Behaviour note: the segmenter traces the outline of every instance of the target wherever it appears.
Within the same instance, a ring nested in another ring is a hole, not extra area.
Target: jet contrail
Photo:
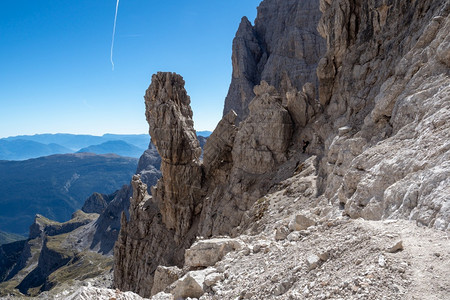
[[[114,71],[113,53],[114,43],[115,34],[116,24],[118,9],[119,4],[119,0],[117,0],[115,13],[114,22],[112,37],[111,49],[110,58],[112,66],[112,71]]]

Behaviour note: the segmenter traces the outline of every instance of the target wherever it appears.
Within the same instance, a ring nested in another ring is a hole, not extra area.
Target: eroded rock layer
[[[414,1],[407,4],[403,1],[344,1],[321,1],[322,18],[319,27],[321,34],[327,39],[328,49],[317,70],[320,82],[320,102],[324,105],[328,119],[333,123],[333,132],[326,137],[327,152],[326,167],[327,179],[326,196],[345,204],[345,212],[353,218],[362,217],[369,219],[392,218],[407,218],[415,220],[424,225],[447,230],[449,223],[450,192],[447,187],[449,182],[449,143],[450,129],[448,120],[450,105],[449,52],[450,6],[449,1]]]
[[[181,265],[184,259],[184,249],[190,245],[195,236],[195,215],[199,213],[202,172],[199,159],[201,151],[193,126],[192,113],[190,106],[190,100],[184,88],[184,80],[178,74],[161,72],[152,76],[152,82],[145,95],[146,114],[150,127],[150,134],[161,157],[161,169],[162,177],[152,189],[152,198],[147,193],[147,187],[137,175],[132,180],[133,191],[133,197],[130,201],[130,218],[127,222],[126,215],[122,215],[120,235],[115,247],[115,263],[114,276],[116,286],[122,290],[132,290],[146,296],[150,295],[153,283],[153,274],[159,265]]]

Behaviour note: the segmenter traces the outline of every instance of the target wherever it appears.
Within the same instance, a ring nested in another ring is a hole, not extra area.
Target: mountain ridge
[[[112,153],[116,154],[120,156],[129,157],[139,158],[145,150],[134,145],[128,143],[122,140],[114,140],[110,141],[107,141],[103,143],[96,145],[91,145],[87,147],[81,149],[76,152],[81,153],[88,152],[98,154],[105,154]]]
[[[114,154],[102,155],[97,155],[89,153],[80,153],[76,154],[60,154],[20,161],[0,161],[0,192],[3,196],[0,202],[2,209],[0,213],[0,226],[3,230],[15,233],[26,234],[28,227],[32,222],[35,214],[39,213],[57,221],[67,220],[75,210],[81,208],[83,201],[95,191],[103,193],[111,193],[118,189],[124,184],[128,183],[130,177],[134,174],[137,167],[138,160],[134,158],[125,158]]]

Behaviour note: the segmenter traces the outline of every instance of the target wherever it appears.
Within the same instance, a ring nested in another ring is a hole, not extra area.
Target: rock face
[[[159,73],[153,76],[151,84],[146,93],[146,113],[152,139],[161,155],[161,167],[162,177],[152,189],[152,198],[143,192],[147,190],[137,176],[133,181],[133,196],[130,207],[130,221],[123,217],[121,233],[115,249],[115,285],[121,289],[132,289],[145,296],[150,295],[154,272],[159,265],[182,265],[184,261],[184,250],[191,245],[196,235],[227,234],[241,223],[245,212],[268,189],[273,167],[287,161],[287,150],[293,130],[293,124],[288,111],[280,105],[282,101],[273,87],[264,82],[255,88],[256,96],[251,105],[249,118],[238,128],[234,125],[236,114],[231,112],[225,116],[207,142],[205,148],[203,166],[199,160],[201,150],[193,128],[192,113],[182,77],[173,73]],[[149,252],[153,254],[146,261],[138,260],[136,254]],[[267,178],[256,185],[255,180],[261,177]]]
[[[92,194],[89,198],[87,198],[81,210],[87,213],[98,213],[98,214],[102,213],[104,209],[108,206],[109,202],[116,196],[116,192],[110,195],[103,194],[95,192],[96,193]]]
[[[255,86],[254,91],[256,96],[249,105],[249,116],[241,125],[237,134],[232,153],[234,165],[245,172],[252,174],[263,174],[272,170],[287,159],[286,152],[290,143],[293,129],[293,124],[290,116],[287,110],[282,106],[281,99],[273,86],[269,86],[267,82],[263,81],[261,85]]]
[[[406,218],[416,220],[421,224],[442,229],[449,229],[449,205],[450,194],[447,188],[449,181],[449,122],[443,121],[449,118],[450,81],[449,76],[448,53],[450,49],[448,34],[450,23],[449,17],[450,5],[447,1],[421,1],[405,5],[403,1],[396,1],[365,3],[358,1],[321,1],[322,18],[318,29],[327,40],[328,52],[321,60],[317,71],[320,82],[320,100],[336,132],[344,126],[352,129],[337,135],[329,134],[326,140],[328,150],[325,169],[328,175],[326,195],[342,203],[349,216],[370,219],[393,218]]]
[[[318,84],[316,73],[317,64],[326,49],[325,42],[319,35],[316,28],[320,17],[319,5],[318,1],[306,0],[289,0],[283,1],[265,0],[259,5],[257,18],[253,27],[246,17],[243,18],[233,41],[232,63],[233,67],[232,79],[224,107],[224,116],[232,109],[237,113],[237,120],[242,121],[249,115],[249,104],[255,95],[252,89],[263,80],[286,93],[289,84],[301,91],[302,86],[308,82],[313,84],[315,90]]]
[[[184,80],[178,74],[161,72],[152,77],[152,82],[145,95],[146,113],[152,139],[161,156],[161,167],[162,177],[152,189],[152,197],[148,196],[146,185],[142,183],[139,177],[133,177],[133,195],[130,206],[130,221],[123,214],[120,235],[115,247],[115,285],[122,290],[133,290],[145,296],[150,295],[153,282],[153,274],[159,265],[181,265],[184,259],[184,249],[190,245],[195,237],[195,216],[199,214],[201,207],[200,197],[202,174],[199,158],[202,152],[193,127],[192,112],[189,105],[191,101],[184,88]],[[152,253],[144,260],[136,258],[142,253]]]
[[[327,44],[327,51],[317,64],[318,90],[316,78],[299,67],[312,66],[318,61],[322,41],[316,36],[312,47],[301,46],[309,39],[293,29],[310,18],[318,22],[314,12],[317,7],[307,1],[265,1],[260,5],[254,27],[244,18],[233,45],[233,78],[223,117],[204,146],[203,164],[199,161],[200,153],[192,123],[189,101],[181,76],[171,73],[156,73],[146,94],[146,114],[153,140],[162,157],[161,168],[163,176],[149,196],[146,188],[136,176],[133,181],[133,195],[129,220],[123,217],[120,237],[115,247],[115,286],[122,290],[130,289],[144,296],[150,296],[155,271],[159,265],[209,269],[192,270],[164,290],[176,297],[199,297],[203,292],[220,298],[220,289],[209,289],[216,281],[226,278],[212,269],[232,255],[228,246],[213,248],[203,242],[192,245],[197,235],[207,238],[226,235],[235,238],[242,234],[271,236],[280,248],[306,241],[312,246],[320,234],[309,236],[318,230],[327,231],[345,219],[362,217],[367,220],[408,219],[425,226],[448,230],[450,219],[449,162],[450,150],[449,137],[450,97],[449,54],[450,4],[443,0],[414,1],[406,5],[401,1],[320,0],[320,8],[323,14],[318,27]],[[288,294],[293,298],[302,298],[319,292],[327,283],[317,287],[304,283],[295,285],[297,269],[292,261],[292,277],[269,279],[275,285],[240,296],[263,298]],[[327,249],[311,249],[303,254],[304,272],[314,278],[317,269],[329,267],[333,254]],[[238,255],[251,267],[254,259],[245,257],[251,252],[261,256],[270,251],[273,241],[255,241]],[[384,274],[389,263],[383,254],[371,253],[367,264],[380,257],[379,274]],[[355,286],[345,291],[345,296],[364,291]],[[305,17],[300,8],[310,8],[311,14]],[[393,289],[389,295],[399,296],[405,293]],[[336,239],[352,243],[349,235]],[[308,48],[316,55],[305,56]],[[379,280],[377,289],[386,286]],[[348,285],[335,288],[338,293]],[[394,282],[402,282],[399,273]],[[368,232],[360,242],[364,245]]]
[[[100,215],[93,229],[95,230],[94,235],[93,235],[90,248],[104,254],[112,254],[114,244],[117,240],[121,224],[121,215],[123,211],[128,215],[129,206],[132,193],[132,189],[131,185],[126,185],[112,195],[107,196],[110,197],[114,196],[107,206]],[[160,169],[161,159],[154,145],[150,143],[148,149],[144,152],[139,160],[136,172],[140,177],[142,182],[149,186],[155,185],[161,174]]]
[[[153,76],[151,84],[145,95],[146,115],[150,130],[150,134],[161,157],[161,170],[163,177],[152,190],[152,194],[156,199],[162,215],[162,220],[168,230],[175,230],[174,239],[178,244],[191,227],[195,208],[198,204],[196,194],[200,190],[202,172],[199,159],[202,152],[193,126],[192,113],[190,106],[190,99],[184,88],[184,81],[181,76],[171,73],[159,73]]]
[[[142,295],[150,295],[151,290],[153,283],[153,274],[159,264],[163,265],[165,264],[174,265],[172,257],[174,254],[172,251],[168,252],[167,249],[175,249],[175,243],[173,239],[173,234],[167,230],[162,222],[162,218],[157,206],[152,200],[147,192],[147,186],[141,182],[139,176],[135,176],[132,181],[133,193],[133,197],[130,201],[130,220],[128,222],[124,213],[122,214],[120,234],[114,249],[114,258],[115,262],[114,273],[114,277],[115,285],[122,290],[132,290]]]

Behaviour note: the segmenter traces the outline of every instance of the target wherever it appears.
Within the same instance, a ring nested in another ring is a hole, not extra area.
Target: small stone
[[[305,286],[302,292],[303,292],[304,295],[308,295],[310,292],[308,288],[308,286]]]
[[[160,293],[156,294],[153,296],[152,297],[153,300],[172,300],[174,299],[173,295],[166,293],[162,292],[158,292]],[[111,300],[113,298],[109,299]]]
[[[190,248],[185,251],[185,265],[189,267],[202,267],[213,266],[217,262],[223,258],[228,252],[235,250],[241,250],[243,246],[238,240],[226,238],[215,238],[217,239],[202,240],[195,242]]]
[[[301,240],[300,239],[300,233],[296,231],[294,231],[289,234],[288,233],[287,240],[292,242],[297,241]]]
[[[205,285],[210,287],[211,286],[215,284],[219,281],[221,281],[224,279],[224,275],[220,273],[215,273],[217,272],[213,273],[212,273],[206,276],[204,282]]]
[[[341,127],[338,129],[339,135],[340,136],[341,136],[351,131],[352,129],[352,128],[348,126],[343,126],[345,127]]]
[[[306,259],[307,265],[309,270],[315,269],[318,265],[320,261],[320,257],[314,254],[309,254]]]
[[[245,246],[241,252],[244,256],[248,256],[249,255],[251,251],[249,247]]]
[[[253,253],[257,253],[260,252],[261,248],[262,248],[260,244],[257,244],[253,246]]]
[[[154,279],[151,294],[152,295],[158,294],[159,292],[164,291],[165,288],[180,278],[182,274],[182,270],[177,267],[172,267],[158,266],[154,274]]]
[[[326,261],[329,259],[329,251],[321,251],[318,256],[319,256],[320,260],[325,262]]]
[[[294,219],[289,223],[289,229],[297,231],[303,230],[307,229],[307,228],[315,225],[316,223],[315,217],[311,214],[303,213],[301,213],[296,215]]]
[[[383,255],[379,255],[378,262],[379,266],[384,267],[386,266],[386,260],[384,256]]]
[[[198,298],[204,294],[203,286],[205,278],[205,270],[200,271],[193,271],[189,272],[184,276],[180,279],[174,283],[174,287],[171,293],[175,299],[183,298],[192,297]]]
[[[277,241],[286,239],[289,234],[290,233],[288,228],[285,226],[280,226],[282,227],[278,227],[275,232],[275,240],[277,240]]]
[[[389,247],[386,251],[390,253],[393,253],[403,250],[402,240],[400,240],[396,242],[393,246]]]

